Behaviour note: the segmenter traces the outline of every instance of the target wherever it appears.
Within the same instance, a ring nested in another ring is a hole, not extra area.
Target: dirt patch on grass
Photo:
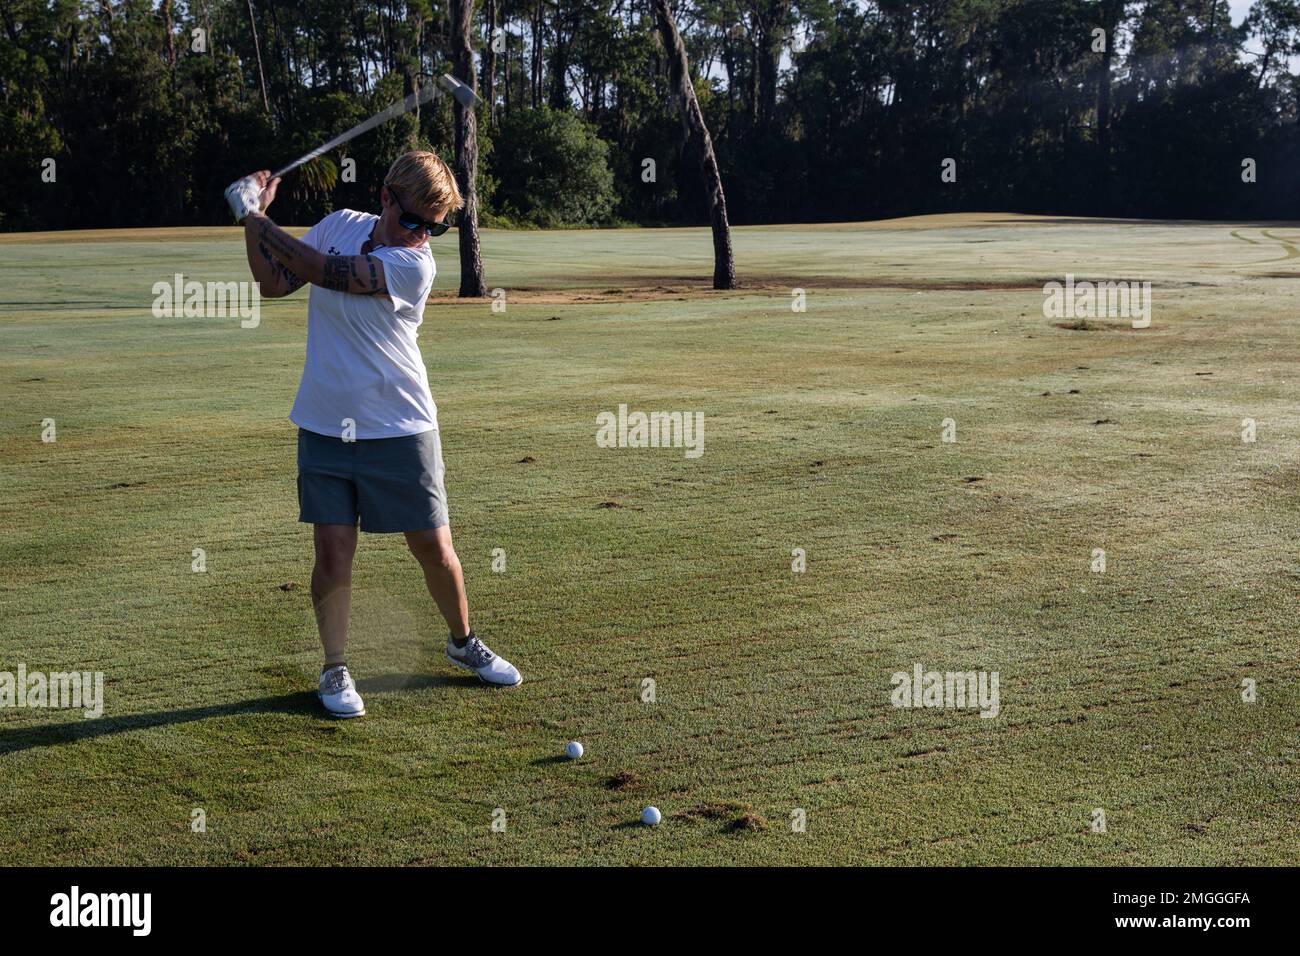
[[[607,789],[616,790],[629,790],[638,787],[642,782],[640,776],[634,772],[624,770],[608,778],[605,784]]]
[[[677,816],[683,818],[724,819],[730,817],[742,809],[737,804],[719,803],[715,802],[700,804],[679,812]]]
[[[738,833],[766,831],[769,827],[765,818],[741,804],[721,802],[697,804],[674,815],[677,819],[693,820],[725,821],[723,831]]]
[[[737,294],[737,292],[715,292],[704,282],[698,287],[658,285],[624,289],[581,288],[563,289],[547,289],[528,287],[506,287],[506,302],[510,304],[551,305],[600,304],[618,302],[680,300],[706,293],[719,297]],[[428,301],[444,305],[469,304],[479,306],[492,301],[490,297],[461,299],[454,289],[435,289],[430,293]],[[544,321],[558,321],[562,317],[549,315]]]
[[[1131,324],[1127,324],[1108,322],[1100,322],[1093,320],[1078,319],[1073,321],[1053,323],[1054,328],[1070,331],[1099,332],[1118,332],[1133,331]]]

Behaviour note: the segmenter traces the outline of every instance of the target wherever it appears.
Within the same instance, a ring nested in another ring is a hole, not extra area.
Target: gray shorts
[[[448,511],[443,481],[444,471],[438,430],[413,435],[346,442],[338,438],[298,429],[298,494],[301,522],[356,525],[359,519],[362,532],[391,533],[432,529],[448,524]]]

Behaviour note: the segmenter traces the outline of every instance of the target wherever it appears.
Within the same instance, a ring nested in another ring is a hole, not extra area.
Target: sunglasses
[[[391,185],[385,184],[398,207],[400,213],[398,221],[403,228],[411,231],[424,230],[426,236],[434,237],[444,235],[452,225],[448,218],[437,222],[427,221],[407,211]]]

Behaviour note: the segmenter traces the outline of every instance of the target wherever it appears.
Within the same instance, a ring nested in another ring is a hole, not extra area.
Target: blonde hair
[[[399,156],[390,167],[385,177],[385,184],[397,189],[402,202],[409,206],[425,207],[450,211],[460,209],[464,202],[453,173],[435,153],[422,151],[410,151]]]

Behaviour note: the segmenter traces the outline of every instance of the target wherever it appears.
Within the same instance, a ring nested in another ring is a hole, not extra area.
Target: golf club
[[[272,173],[271,179],[280,177],[299,166],[360,135],[441,95],[438,86],[447,91],[462,105],[471,107],[481,102],[472,89],[447,73],[438,78],[437,86],[430,85],[418,90],[378,113]]]

